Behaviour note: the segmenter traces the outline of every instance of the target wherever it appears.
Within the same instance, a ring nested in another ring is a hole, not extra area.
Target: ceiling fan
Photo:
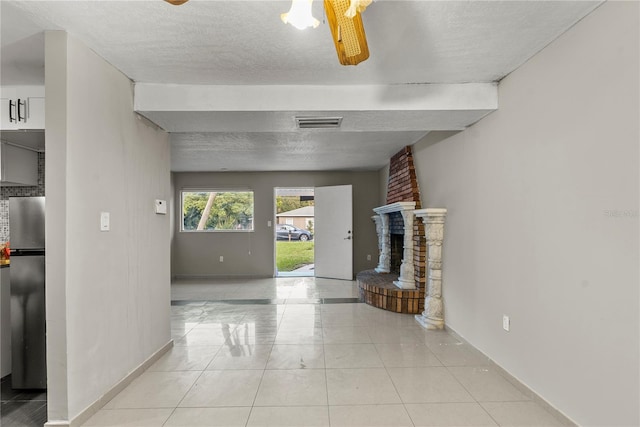
[[[373,0],[324,0],[324,7],[327,19],[332,35],[339,61],[343,65],[355,65],[369,58],[369,52],[361,14]],[[311,23],[299,27],[294,24],[297,28],[304,28],[308,26],[318,26],[318,21],[311,16],[311,0],[292,0],[292,8],[288,13],[282,14],[282,20],[286,23],[292,19],[287,16],[292,14],[302,4],[304,9],[308,10],[306,20]],[[182,5],[189,0],[164,0],[173,5]]]
[[[342,65],[355,65],[369,58],[369,52],[361,14],[371,2],[373,0],[324,0],[324,6],[327,19],[333,38],[339,60]]]

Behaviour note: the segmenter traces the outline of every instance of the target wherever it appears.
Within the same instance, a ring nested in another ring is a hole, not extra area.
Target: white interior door
[[[315,203],[314,233],[315,247],[315,276],[348,280],[353,280],[353,268],[352,185],[347,185],[327,187],[316,187],[314,195]]]

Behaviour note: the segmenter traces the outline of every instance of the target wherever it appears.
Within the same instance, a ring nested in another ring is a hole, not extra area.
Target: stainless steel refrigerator
[[[10,259],[12,354],[12,389],[46,389],[46,349],[45,326],[45,197],[11,197],[9,201],[9,228],[11,248]]]

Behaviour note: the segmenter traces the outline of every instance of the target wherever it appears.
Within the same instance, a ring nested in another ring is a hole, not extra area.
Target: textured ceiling
[[[368,170],[381,168],[390,157],[403,147],[411,144],[424,135],[424,132],[349,132],[336,137],[340,132],[329,130],[317,130],[283,133],[278,132],[260,133],[176,133],[172,135],[172,164],[174,170],[211,170],[209,153],[222,153],[227,158],[216,170],[229,170],[236,171],[253,170],[252,165],[260,165],[260,170],[269,171],[282,170],[282,163],[291,164],[291,170]],[[372,163],[372,159],[379,159],[376,163]],[[327,165],[320,169],[317,165]]]
[[[219,85],[382,85],[484,82],[498,82],[595,8],[601,2],[555,1],[376,1],[362,15],[372,57],[355,67],[341,66],[338,62],[328,26],[324,23],[316,29],[301,31],[280,22],[279,15],[289,9],[289,1],[216,1],[194,0],[177,7],[160,0],[134,1],[2,1],[2,84],[42,84],[44,63],[41,30],[62,29],[81,40],[134,81],[141,83]],[[173,125],[167,131],[181,130],[172,139],[172,170],[218,170],[230,164],[234,170],[362,169],[379,167],[397,147],[414,143],[431,129],[447,130],[447,110],[442,110],[442,123],[425,123],[424,129],[380,128],[372,116],[370,132],[355,135],[345,132],[293,134],[262,128],[238,129],[235,136],[223,131],[202,133],[203,120],[211,123],[211,115],[203,114],[201,118],[179,111],[170,119],[168,111],[143,113],[151,119],[160,115]],[[316,0],[314,6],[315,16],[323,21],[322,1]],[[352,114],[362,116],[362,112],[347,110],[345,120]],[[461,126],[468,126],[479,118],[474,116]],[[248,158],[256,159],[251,164],[242,161]],[[343,160],[332,158],[331,151]]]

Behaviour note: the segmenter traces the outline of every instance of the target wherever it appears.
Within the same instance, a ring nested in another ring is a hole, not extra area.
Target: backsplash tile
[[[41,196],[45,196],[45,179],[44,175],[45,171],[45,153],[38,153],[38,185],[22,187],[18,186],[0,186],[0,242],[4,242],[10,240],[9,227],[9,197],[18,197]]]
[[[8,200],[0,200],[0,243],[9,240],[9,213]]]

